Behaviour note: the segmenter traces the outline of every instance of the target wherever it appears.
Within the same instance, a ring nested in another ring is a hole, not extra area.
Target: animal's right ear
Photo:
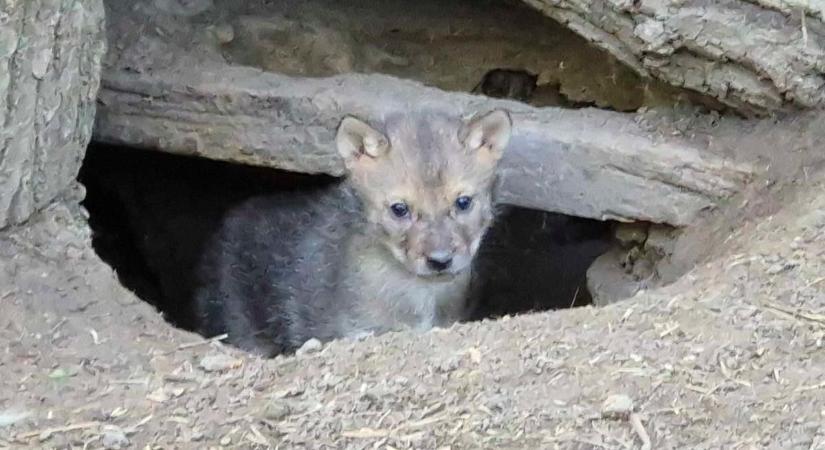
[[[365,122],[353,116],[346,116],[339,125],[337,130],[336,141],[337,150],[344,160],[347,169],[351,169],[364,160],[371,160],[382,157],[389,149],[389,141],[383,134],[373,128]]]
[[[483,157],[492,158],[492,161],[497,162],[501,157],[505,148],[508,144],[512,131],[512,120],[509,113],[505,110],[497,109],[487,113],[476,117],[472,119],[462,127],[459,137],[468,150],[474,151]]]

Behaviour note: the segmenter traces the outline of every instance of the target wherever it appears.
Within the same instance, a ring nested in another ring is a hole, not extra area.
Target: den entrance
[[[217,230],[226,211],[249,197],[281,190],[306,189],[337,181],[331,177],[306,175],[127,148],[94,145],[89,148],[79,180],[88,188],[84,206],[89,210],[95,249],[116,271],[122,283],[140,297],[156,306],[175,325],[189,329],[193,327],[192,292],[196,287],[192,271],[200,257],[204,241]],[[478,306],[472,316],[477,319],[534,311],[582,306],[593,303],[586,275],[594,260],[613,246],[612,223],[502,205],[498,218],[483,243],[476,262]]]
[[[245,66],[302,79],[376,73],[416,81],[446,92],[469,92],[481,96],[511,99],[534,107],[597,108],[630,112],[641,108],[682,104],[712,109],[720,106],[705,97],[643,78],[579,36],[520,2],[506,0],[470,1],[379,2],[314,0],[303,2],[210,2],[210,8],[199,9],[194,1],[190,21],[199,30],[170,27],[162,36],[170,45],[183,47],[202,58],[228,66]],[[159,309],[169,321],[182,328],[194,329],[193,293],[198,286],[193,271],[204,251],[204,243],[217,231],[226,212],[249,197],[285,190],[311,190],[337,179],[168,154],[181,151],[179,138],[191,144],[196,154],[202,150],[199,139],[178,136],[144,136],[147,130],[132,130],[149,151],[96,142],[88,150],[79,179],[88,189],[85,205],[89,210],[95,249],[117,272],[122,283]],[[619,224],[500,204],[498,219],[485,238],[475,263],[473,295],[477,305],[472,319],[615,302],[655,283],[657,262],[668,255],[672,229],[643,223]],[[139,47],[137,54],[123,54],[120,63],[129,71],[149,70],[142,64],[160,57],[149,44]],[[113,24],[136,13],[129,2],[110,1],[108,11]],[[113,134],[99,130],[98,135],[118,142],[125,129]],[[232,155],[212,153],[202,153],[237,161]],[[254,104],[277,111],[278,104]]]

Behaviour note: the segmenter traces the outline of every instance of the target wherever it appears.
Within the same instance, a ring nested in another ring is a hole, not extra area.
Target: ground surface
[[[2,234],[0,246],[0,447],[25,448],[110,447],[207,448],[642,448],[642,435],[650,439],[653,448],[748,448],[825,449],[825,180],[816,165],[821,151],[817,121],[805,117],[780,124],[755,124],[736,147],[751,154],[788,151],[765,163],[771,182],[756,180],[754,188],[686,232],[681,252],[702,262],[674,284],[604,308],[584,308],[464,325],[419,335],[392,334],[360,342],[337,342],[295,357],[264,361],[171,328],[152,309],[119,286],[113,273],[94,255],[82,212],[71,195],[31,220],[27,226]],[[712,149],[723,152],[743,127],[723,124],[715,128]],[[673,132],[680,120],[647,117],[652,131]],[[749,142],[768,130],[772,136],[790,136],[781,149],[763,135],[761,145]],[[700,139],[703,124],[693,120],[690,125]],[[619,414],[605,415],[605,409],[619,409]]]

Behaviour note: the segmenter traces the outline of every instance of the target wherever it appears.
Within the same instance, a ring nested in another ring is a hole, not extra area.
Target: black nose
[[[431,269],[435,271],[443,271],[449,268],[452,262],[452,257],[450,256],[432,255],[427,258],[427,266]]]

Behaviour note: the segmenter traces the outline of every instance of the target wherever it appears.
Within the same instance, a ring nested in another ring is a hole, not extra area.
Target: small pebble
[[[330,373],[326,373],[321,380],[320,385],[321,386],[327,389],[332,389],[339,385],[343,382],[343,378]]]
[[[313,338],[308,340],[296,351],[296,355],[302,355],[314,353],[318,352],[322,349],[323,345],[317,338]]]
[[[154,402],[161,403],[165,402],[169,400],[169,396],[168,396],[163,388],[159,388],[146,396],[147,399]]]
[[[436,370],[442,373],[448,373],[454,371],[460,367],[460,361],[456,358],[450,358],[449,360],[441,362],[436,366]]]
[[[623,223],[617,225],[614,234],[615,238],[624,246],[631,246],[631,245],[644,243],[647,238],[648,232],[648,225],[643,223]]]
[[[618,394],[609,396],[602,405],[602,415],[605,417],[615,418],[616,417],[625,417],[633,412],[634,407],[633,400],[627,395]]]
[[[235,33],[232,25],[228,24],[218,25],[214,30],[215,36],[220,44],[227,44],[232,42],[235,37]]]
[[[770,275],[775,275],[788,270],[795,268],[798,264],[792,261],[785,261],[785,262],[773,264],[772,266],[768,268],[767,273]]]
[[[114,426],[107,426],[102,435],[102,445],[108,449],[119,449],[129,447],[130,442],[121,428]]]
[[[73,260],[77,260],[82,258],[85,252],[81,249],[76,248],[76,247],[71,246],[66,249],[66,257],[69,259]]]
[[[219,372],[240,367],[244,363],[240,360],[224,354],[216,354],[214,355],[209,355],[203,358],[200,362],[200,367],[207,372]]]
[[[292,412],[289,406],[283,402],[276,399],[272,399],[266,406],[264,410],[264,417],[269,420],[278,421],[282,420],[288,416]]]
[[[22,421],[29,417],[31,413],[27,411],[11,410],[0,410],[0,428],[10,426]]]

